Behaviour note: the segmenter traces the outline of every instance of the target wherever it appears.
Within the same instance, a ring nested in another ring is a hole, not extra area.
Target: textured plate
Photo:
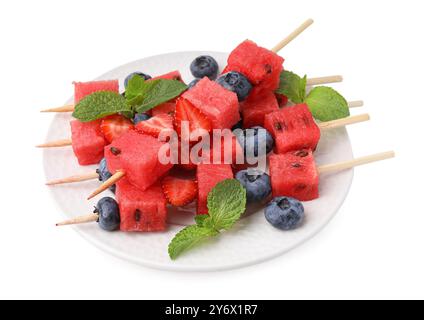
[[[145,266],[161,269],[180,271],[213,271],[236,268],[254,264],[276,257],[299,245],[313,236],[329,222],[342,204],[349,190],[354,172],[351,170],[321,177],[320,187],[321,197],[317,200],[305,203],[306,220],[303,226],[297,230],[289,232],[279,231],[268,224],[263,215],[263,210],[259,210],[240,221],[233,230],[187,253],[176,261],[171,261],[167,254],[168,243],[181,228],[181,225],[193,220],[191,213],[173,213],[170,218],[171,223],[167,232],[146,234],[134,234],[118,232],[112,233],[104,232],[94,223],[74,227],[80,234],[96,246],[114,255]],[[128,73],[138,70],[154,75],[164,74],[172,70],[180,70],[187,84],[192,78],[189,71],[189,65],[195,57],[206,52],[180,52],[150,57],[122,66],[103,75],[98,79],[120,79],[122,88],[123,80]],[[51,187],[53,197],[65,217],[90,213],[98,198],[91,201],[85,200],[89,193],[100,184],[97,180],[82,183]],[[71,175],[93,171],[95,167],[80,167],[73,155],[71,147],[57,149],[44,150],[44,163],[45,173],[48,180]],[[321,164],[351,159],[352,155],[350,140],[345,129],[336,129],[324,133],[316,153],[316,161]],[[71,115],[58,113],[52,121],[46,141],[70,137],[69,119]],[[222,68],[225,64],[227,54],[215,52],[207,52],[217,59]]]

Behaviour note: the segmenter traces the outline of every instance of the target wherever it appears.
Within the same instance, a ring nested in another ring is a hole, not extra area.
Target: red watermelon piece
[[[279,110],[279,107],[277,99],[272,91],[253,91],[246,100],[240,104],[243,116],[243,124],[244,128],[250,128],[256,126],[264,126],[264,120],[266,115]]]
[[[213,129],[221,129],[230,128],[240,120],[239,107],[237,96],[235,93],[225,89],[214,81],[212,81],[205,77],[197,83],[195,87],[185,92],[182,97],[190,102],[211,120]]]
[[[74,82],[74,104],[78,103],[86,96],[99,91],[107,91],[119,93],[119,80],[107,80],[106,81],[102,81],[80,82]]]
[[[273,135],[275,142],[275,149],[276,153],[285,153],[289,151],[304,149],[310,149],[315,150],[320,138],[320,130],[306,104],[300,104],[294,106],[286,107],[276,112],[266,115],[265,118],[264,127]]]
[[[169,144],[158,141],[158,139],[151,136],[145,135],[132,130],[113,141],[113,143],[105,148],[105,155],[108,165],[109,171],[113,174],[118,170],[123,170],[126,174],[126,176],[130,183],[143,191],[147,189],[154,184],[174,166],[170,163],[165,165],[159,162],[160,151],[167,150],[166,155],[169,151]]]
[[[74,153],[80,165],[87,165],[98,164],[104,156],[104,149],[107,144],[107,142],[102,133],[101,128],[101,120],[94,121],[90,122],[82,122],[78,120],[74,120],[70,122],[71,129],[72,145]]]
[[[198,194],[198,210],[197,214],[208,214],[207,201],[208,195],[213,188],[220,182],[224,180],[233,178],[233,173],[231,165],[223,164],[199,164],[197,168]]]
[[[172,116],[175,114],[176,104],[175,102],[166,102],[156,107],[151,110],[151,114],[153,117],[160,114],[167,114]]]
[[[87,165],[96,164],[100,162],[104,155],[104,148],[107,144],[101,129],[101,120],[89,122],[81,122],[75,119],[71,124],[72,144],[74,152],[80,165]],[[109,91],[119,93],[119,84],[118,80],[109,80],[107,81],[78,82],[74,82],[74,103],[76,104],[86,96],[99,91]]]
[[[117,183],[116,198],[119,204],[121,222],[120,225],[120,230],[127,232],[149,232],[162,231],[166,229],[167,209],[167,202],[161,186],[159,182],[144,191],[143,191],[131,185],[125,177]]]
[[[305,150],[294,151],[283,154],[275,154],[270,156],[270,173],[273,196],[286,196],[295,198],[301,201],[308,201],[316,199],[319,197],[319,174],[313,156],[312,150]]]
[[[237,161],[237,158],[244,160],[244,152],[236,136],[228,129],[228,132],[222,133],[222,137],[220,142],[211,141],[211,149],[205,152],[204,158],[209,157],[210,163],[219,164],[225,164],[236,165]]]
[[[226,68],[227,70],[239,72],[245,75],[250,80],[253,85],[258,86],[262,89],[273,91],[278,88],[280,79],[280,73],[282,72],[284,59],[268,49],[260,47],[252,41],[246,40],[232,51],[228,59],[228,64]]]
[[[152,78],[152,80],[160,79],[177,80],[183,82],[181,74],[178,70],[174,71],[173,71],[169,73],[168,73]]]

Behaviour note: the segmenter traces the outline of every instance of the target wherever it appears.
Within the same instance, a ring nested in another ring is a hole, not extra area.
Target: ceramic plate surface
[[[173,271],[213,271],[237,268],[259,263],[278,256],[294,248],[309,239],[324,227],[338,211],[348,193],[353,177],[353,170],[322,176],[320,184],[320,199],[304,203],[306,215],[306,219],[303,226],[295,231],[283,232],[272,227],[264,218],[263,209],[259,209],[241,220],[234,229],[187,253],[174,262],[170,260],[167,253],[167,245],[184,224],[192,223],[193,215],[189,207],[185,212],[172,212],[169,219],[170,224],[167,232],[144,234],[137,234],[118,232],[110,233],[102,231],[95,223],[73,227],[84,237],[98,247],[116,256],[144,266]],[[216,58],[223,69],[228,54],[215,52],[180,52],[155,56],[139,60],[117,68],[103,75],[98,79],[120,79],[121,88],[123,88],[123,80],[129,73],[139,70],[155,76],[174,70],[180,70],[186,83],[193,79],[188,69],[191,61],[200,54],[210,54]],[[64,217],[57,215],[57,220],[90,213],[99,197],[89,201],[84,200],[100,183],[96,180],[80,183],[50,187],[53,197]],[[70,147],[65,148],[44,150],[44,167],[47,180],[93,171],[96,166],[80,167]],[[324,132],[315,155],[318,165],[351,159],[352,151],[349,138],[345,129],[341,128]],[[70,114],[57,114],[51,124],[46,141],[70,137]]]

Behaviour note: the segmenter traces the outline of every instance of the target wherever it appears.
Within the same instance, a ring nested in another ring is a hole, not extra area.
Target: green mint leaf
[[[83,122],[87,122],[96,120],[113,114],[130,112],[131,108],[127,104],[125,99],[119,93],[102,91],[93,93],[87,96],[83,99],[76,105],[73,113],[73,117]]]
[[[177,97],[188,88],[184,83],[176,80],[160,79],[145,81],[142,77],[135,75],[130,80],[126,89],[125,97],[129,106],[130,106],[138,112],[145,112],[161,104]]]
[[[188,250],[203,241],[211,237],[217,236],[221,230],[229,230],[245,211],[246,207],[246,191],[240,183],[234,179],[229,179],[221,182],[209,193],[208,202],[209,215],[200,215],[195,217],[196,225],[189,226],[180,231],[174,238],[169,245],[168,250],[169,256],[174,260],[182,253]]]
[[[217,184],[213,190],[208,194],[208,209],[212,224],[215,230],[228,230],[238,221],[246,209],[246,190],[236,179],[227,179]]]
[[[134,106],[136,106],[142,102],[145,96],[147,91],[151,90],[151,88],[155,85],[154,81],[145,81],[144,78],[138,75],[134,75],[129,81],[126,89],[125,96],[129,105]]]
[[[196,224],[201,227],[203,227],[207,221],[207,220],[211,218],[210,217],[209,215],[198,215],[194,217]]]
[[[306,75],[302,78],[296,74],[292,72],[288,71],[283,71],[280,75],[280,83],[279,87],[276,91],[276,93],[286,95],[290,101],[297,104],[305,102],[306,90],[307,77]]]
[[[145,112],[161,104],[177,97],[188,88],[184,83],[176,80],[160,79],[156,80],[151,80],[144,83],[149,86],[142,95],[143,97],[142,102],[135,107],[136,111],[140,113]]]
[[[335,90],[329,87],[322,86],[320,87],[314,87],[309,94],[306,99],[306,103],[309,107],[315,119],[322,121],[329,121],[342,118],[348,117],[350,114],[348,104],[345,98]]]
[[[173,239],[169,245],[168,250],[169,255],[172,260],[174,260],[182,253],[190,249],[209,238],[213,237],[219,234],[219,232],[210,228],[200,227],[196,225],[192,225],[194,226],[189,226],[181,230]]]

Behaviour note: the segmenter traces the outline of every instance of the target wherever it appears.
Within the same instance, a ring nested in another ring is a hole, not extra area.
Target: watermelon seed
[[[282,126],[281,123],[277,122],[276,124],[275,122],[275,128],[280,131],[282,130]]]
[[[270,64],[266,64],[265,67],[265,71],[266,69],[267,74],[271,74],[272,72],[272,66]]]
[[[141,212],[138,208],[135,212],[135,220],[136,222],[140,222],[141,218]]]
[[[295,156],[302,157],[306,157],[308,156],[308,152],[304,150],[299,150],[301,151],[297,151],[295,154]]]
[[[111,147],[110,150],[112,154],[116,156],[120,154],[121,152],[121,150],[117,148],[113,147]]]
[[[298,163],[294,163],[293,162],[292,167],[297,168],[298,168],[302,167],[302,165]]]
[[[295,191],[296,192],[298,192],[304,190],[307,186],[304,184],[298,184],[297,186],[296,184]]]

